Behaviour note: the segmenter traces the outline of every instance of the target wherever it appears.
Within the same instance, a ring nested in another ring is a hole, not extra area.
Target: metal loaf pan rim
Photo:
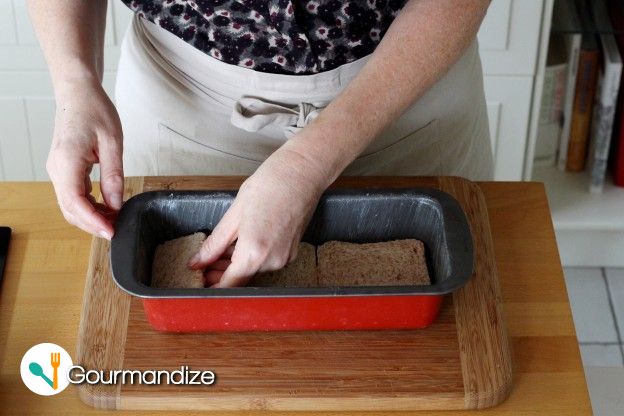
[[[119,288],[133,296],[149,299],[190,299],[229,298],[305,297],[366,296],[436,296],[450,293],[465,285],[472,275],[474,264],[474,252],[472,235],[465,214],[456,199],[446,192],[433,188],[419,187],[409,188],[375,188],[371,189],[353,188],[340,188],[327,190],[321,198],[345,196],[377,196],[384,195],[412,197],[425,195],[439,203],[442,208],[444,231],[451,256],[450,262],[453,275],[444,282],[428,285],[381,286],[347,286],[308,288],[288,287],[248,287],[212,289],[208,288],[196,289],[167,289],[153,288],[136,281],[132,272],[133,254],[137,252],[139,217],[146,206],[157,197],[176,195],[183,196],[211,195],[215,197],[235,197],[236,191],[229,190],[159,190],[143,192],[132,197],[124,204],[116,222],[116,232],[111,242],[110,259],[110,267],[113,279]]]

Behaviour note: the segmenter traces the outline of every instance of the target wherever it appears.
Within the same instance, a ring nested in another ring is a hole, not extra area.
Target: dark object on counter
[[[473,251],[472,240],[465,215],[456,200],[445,192],[426,188],[413,189],[331,190],[323,194],[302,241],[317,245],[333,240],[365,243],[404,239],[420,239],[425,246],[431,285],[308,287],[251,287],[212,289],[162,289],[150,287],[151,267],[155,247],[162,242],[200,230],[213,230],[237,194],[232,191],[157,191],[140,194],[127,201],[119,215],[111,248],[111,264],[114,280],[126,292],[142,298],[147,318],[156,330],[183,332],[259,330],[362,329],[416,328],[428,326],[438,314],[443,296],[463,286],[471,276],[473,268]]]
[[[0,227],[0,288],[2,283],[4,275],[4,271],[8,255],[8,251],[11,234],[11,228],[4,226]]]

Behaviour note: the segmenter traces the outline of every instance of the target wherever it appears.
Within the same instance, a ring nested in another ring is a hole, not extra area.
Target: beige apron
[[[357,74],[368,59],[363,58],[330,71],[312,75],[287,75],[263,73],[224,63],[207,55],[150,22],[135,17],[123,41],[116,86],[116,102],[124,131],[124,167],[126,175],[249,175],[275,150],[317,116],[323,109]],[[492,179],[493,167],[480,61],[476,40],[452,69],[379,136],[344,172],[348,175],[456,175],[475,180]]]

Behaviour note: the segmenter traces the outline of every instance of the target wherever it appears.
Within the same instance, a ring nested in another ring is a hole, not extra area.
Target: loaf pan
[[[429,273],[433,284],[424,286],[377,286],[305,288],[259,287],[184,289],[167,289],[150,287],[152,261],[156,246],[164,241],[202,230],[213,230],[237,194],[233,191],[155,191],[138,194],[125,203],[119,215],[111,247],[111,262],[113,277],[119,287],[130,294],[141,298],[148,321],[155,330],[173,332],[243,331],[252,330],[334,330],[422,328],[433,322],[439,311],[443,296],[463,286],[471,276],[473,268],[473,248],[472,239],[465,215],[455,199],[442,191],[427,188],[354,190],[347,189],[331,190],[323,194],[302,240],[317,245],[333,240],[361,243],[413,238],[424,241]]]

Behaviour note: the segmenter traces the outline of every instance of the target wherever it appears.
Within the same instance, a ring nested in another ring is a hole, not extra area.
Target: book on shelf
[[[612,164],[613,168],[613,174],[614,184],[617,186],[624,187],[624,138],[621,133],[616,136],[617,142],[614,147],[613,152],[613,160]]]
[[[564,106],[568,71],[568,60],[564,36],[553,32],[550,37],[547,61],[544,76],[536,144],[535,148],[534,161],[535,166],[553,166],[556,160],[558,144],[562,128],[562,115]]]
[[[574,96],[574,101],[572,107],[572,117],[570,129],[570,137],[568,141],[568,154],[566,160],[566,170],[573,172],[579,172],[584,171],[591,124],[600,64],[600,50],[596,36],[592,33],[584,33],[581,44]],[[579,8],[579,16],[583,27],[589,27],[591,19],[588,8]]]
[[[614,133],[612,139],[611,161],[614,184],[618,186],[624,186],[624,89],[620,84],[620,89],[618,99],[618,106],[616,110],[614,129]],[[609,15],[615,31],[614,35],[619,49],[620,55],[624,55],[624,11],[620,2],[611,1],[609,4]]]
[[[589,186],[590,192],[601,192],[605,179],[610,145],[613,132],[613,127],[622,70],[622,59],[614,36],[608,31],[599,35],[602,54],[602,59],[593,115],[590,145],[588,156],[588,168],[590,180]],[[596,23],[599,27],[610,28],[610,23],[605,4],[600,1],[592,2],[592,10]]]
[[[557,165],[561,170],[565,170],[567,155],[568,144],[570,136],[574,98],[582,36],[580,32],[559,33],[559,35],[563,40],[565,48],[565,54],[567,58],[566,80],[561,122],[556,152]],[[565,28],[575,28],[580,27],[580,21],[579,16],[575,2],[566,0],[555,0],[553,7],[553,26]],[[554,131],[554,126],[550,128]]]

